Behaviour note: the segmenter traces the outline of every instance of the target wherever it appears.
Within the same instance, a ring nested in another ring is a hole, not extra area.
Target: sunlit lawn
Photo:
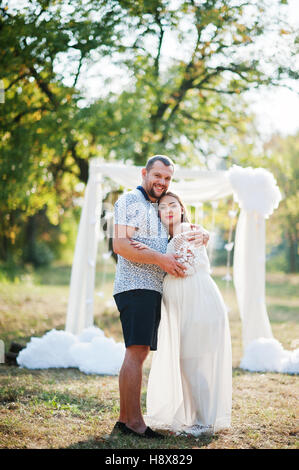
[[[286,374],[266,373],[251,373],[238,368],[242,356],[241,327],[233,286],[222,280],[225,271],[218,267],[213,274],[230,309],[229,313],[233,352],[233,401],[232,428],[212,436],[203,436],[197,439],[169,435],[163,444],[157,442],[137,440],[127,437],[110,437],[110,433],[118,416],[118,376],[87,375],[76,369],[29,370],[7,365],[0,365],[0,448],[209,448],[295,448],[298,429],[295,416],[298,390],[298,377]],[[20,283],[0,283],[0,338],[4,340],[7,351],[12,340],[25,344],[33,336],[41,336],[51,328],[64,329],[68,298],[70,266],[57,265],[24,276]],[[299,305],[298,291],[299,276],[275,273],[267,275],[267,307],[274,335],[287,350],[299,347],[298,309]],[[105,297],[95,296],[95,324],[104,330],[105,334],[112,337],[117,341],[122,341],[121,327],[115,307],[111,305],[114,268],[111,262],[103,275],[103,265],[99,265],[95,292],[104,291]],[[146,386],[151,357],[146,361],[143,385],[142,404],[145,411]]]

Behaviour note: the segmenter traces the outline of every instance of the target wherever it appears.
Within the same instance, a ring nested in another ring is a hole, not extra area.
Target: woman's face
[[[166,195],[160,199],[159,204],[159,213],[162,223],[168,227],[168,228],[181,223],[182,213],[182,209],[179,202],[175,197]]]

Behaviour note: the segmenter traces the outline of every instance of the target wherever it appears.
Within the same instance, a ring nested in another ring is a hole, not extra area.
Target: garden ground
[[[233,286],[227,285],[222,279],[224,272],[222,268],[215,268],[213,275],[230,309],[229,313],[233,358],[233,394],[232,427],[213,436],[205,435],[198,438],[177,436],[169,434],[164,441],[137,440],[128,436],[109,436],[118,416],[119,407],[118,394],[118,376],[87,375],[75,369],[30,370],[4,364],[0,364],[0,448],[60,448],[119,449],[123,448],[184,449],[201,448],[214,449],[267,448],[280,449],[297,448],[299,426],[295,416],[298,409],[298,376],[274,373],[252,373],[238,368],[242,355],[241,326]],[[52,328],[64,329],[68,297],[70,267],[57,265],[50,268],[27,274],[14,283],[4,282],[0,283],[0,339],[4,340],[7,351],[12,340],[25,344],[33,336],[41,336]],[[298,300],[299,276],[276,273],[267,274],[267,307],[274,335],[287,350],[299,347]],[[96,296],[95,309],[95,325],[103,329],[106,335],[122,342],[121,327],[115,307],[108,303],[112,294],[113,270],[109,268],[104,277],[100,266],[97,275],[97,288],[104,291],[105,297]],[[142,407],[145,412],[147,382],[152,352],[145,364],[142,392]]]

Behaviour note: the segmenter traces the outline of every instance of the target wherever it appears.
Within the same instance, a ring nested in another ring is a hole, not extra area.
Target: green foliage
[[[73,231],[62,222],[75,211],[74,199],[82,194],[75,190],[79,181],[86,183],[88,178],[88,160],[98,155],[109,161],[121,160],[143,165],[148,156],[157,153],[168,154],[181,165],[207,165],[217,146],[228,146],[227,136],[245,132],[251,118],[245,114],[246,107],[240,95],[251,87],[279,83],[287,77],[298,78],[298,72],[290,59],[288,68],[284,51],[289,50],[290,58],[295,49],[294,32],[283,22],[281,0],[275,0],[278,7],[269,9],[264,1],[240,3],[231,0],[179,1],[175,8],[165,0],[73,0],[32,0],[23,6],[1,7],[0,40],[5,46],[0,53],[1,72],[5,90],[5,103],[0,105],[1,140],[0,145],[0,259],[7,260],[11,256],[16,262],[26,259],[38,264],[32,242],[32,255],[27,256],[23,247],[28,245],[29,219],[43,213],[48,222],[46,230],[51,231],[51,240],[46,240],[47,231],[36,231],[36,246],[48,246],[55,257],[60,256],[65,245],[62,241]],[[102,95],[86,101],[81,83],[90,67],[104,58],[118,68],[122,77],[129,77],[129,83],[118,86],[118,91],[112,91],[114,82],[108,71],[97,72]],[[266,58],[258,52],[258,41],[270,30],[276,34],[278,45],[277,54]],[[50,259],[45,253],[37,258]]]

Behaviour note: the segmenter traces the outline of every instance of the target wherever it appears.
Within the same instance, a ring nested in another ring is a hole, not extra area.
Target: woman
[[[210,266],[205,245],[195,246],[186,241],[184,232],[192,230],[192,226],[188,222],[186,210],[177,195],[168,192],[159,200],[159,215],[171,238],[166,251],[181,255],[181,262],[187,267],[186,277],[180,278],[166,274],[163,286],[163,305],[158,336],[158,350],[154,352],[148,384],[147,399],[147,423],[152,426],[195,435],[205,432],[211,432],[230,427],[231,417],[232,382],[231,343],[227,311],[218,287],[210,276]],[[133,242],[139,249],[144,249],[143,244]]]

